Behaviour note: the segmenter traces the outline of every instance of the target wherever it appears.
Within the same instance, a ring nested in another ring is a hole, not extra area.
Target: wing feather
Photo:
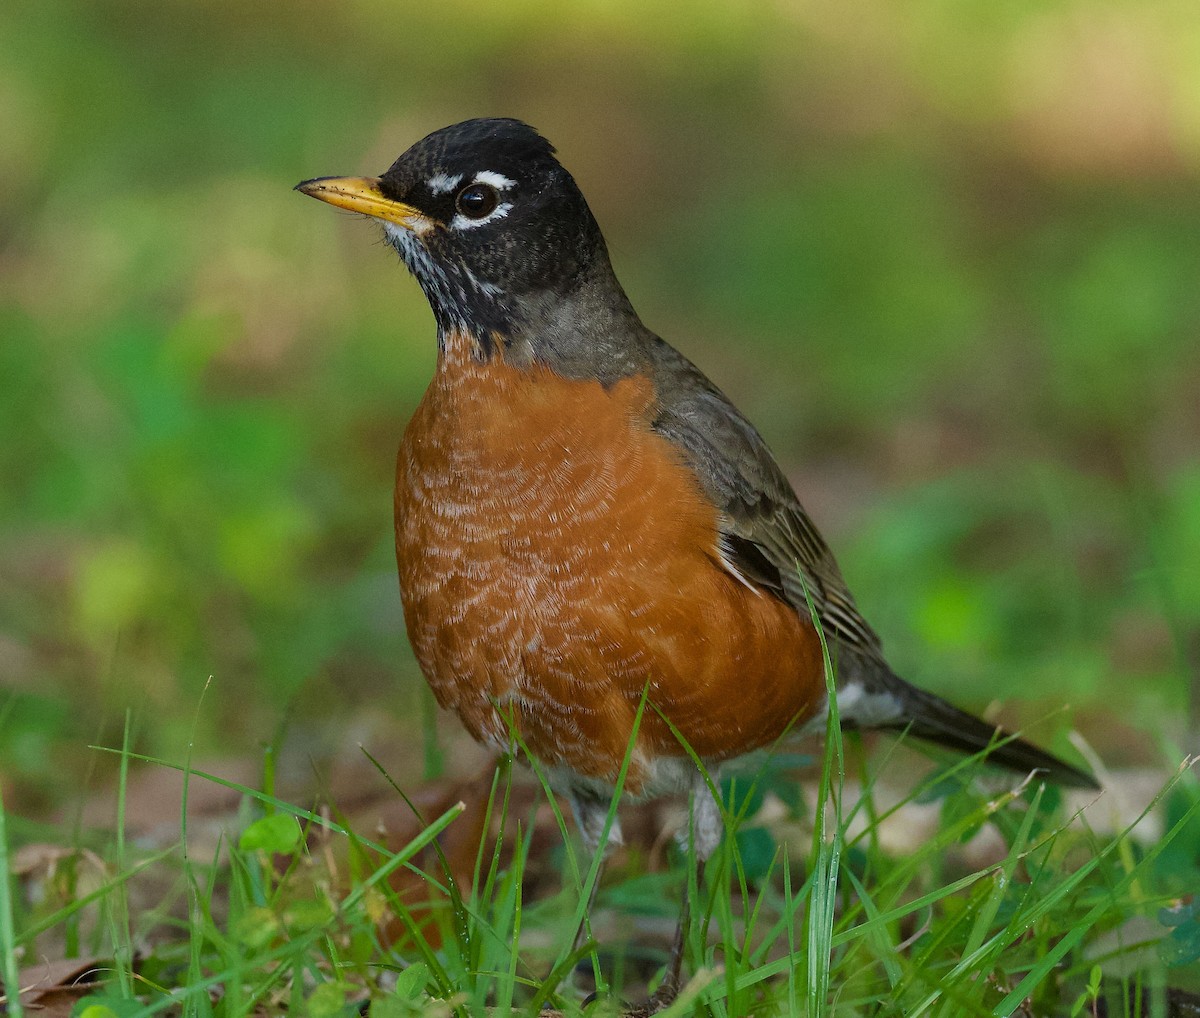
[[[721,514],[721,554],[738,577],[782,598],[807,617],[809,597],[825,632],[866,657],[882,659],[880,639],[859,612],[830,549],[811,520],[758,431],[706,377],[682,355],[664,343],[655,348],[656,387],[660,394],[660,412],[653,426],[679,448],[704,489]]]

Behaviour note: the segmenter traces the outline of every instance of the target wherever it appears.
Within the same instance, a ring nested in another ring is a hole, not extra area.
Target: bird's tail
[[[1098,789],[1099,785],[1092,775],[1065,762],[1028,742],[953,706],[939,697],[913,686],[893,674],[888,692],[903,704],[899,716],[876,727],[908,732],[916,737],[969,754],[986,752],[988,762],[1021,773],[1042,772],[1047,779],[1063,786]]]

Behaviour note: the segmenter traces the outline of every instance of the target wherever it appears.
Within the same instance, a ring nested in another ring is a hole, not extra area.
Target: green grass
[[[545,129],[585,188],[610,239],[616,267],[648,324],[696,360],[763,431],[838,553],[851,587],[902,674],[977,707],[1001,693],[1036,717],[1065,701],[1096,714],[1080,723],[1091,734],[1115,715],[1156,739],[1159,714],[1189,711],[1185,663],[1200,616],[1198,440],[1200,205],[1194,186],[1195,65],[1173,49],[1200,37],[1200,17],[1162,0],[1117,0],[1093,33],[1091,65],[1139,83],[1102,45],[1125,32],[1171,80],[1127,99],[1128,121],[1168,133],[1144,160],[1116,173],[1103,157],[1070,170],[1036,160],[1044,134],[1012,119],[1033,98],[1002,69],[1041,66],[1049,39],[1075,37],[1068,14],[1018,5],[976,21],[934,4],[840,35],[763,4],[727,4],[662,31],[663,11],[628,0],[581,8],[451,2],[396,14],[369,0],[329,25],[227,0],[181,0],[160,10],[128,1],[49,0],[35,8],[8,5],[0,31],[4,190],[0,198],[0,613],[11,719],[0,748],[10,811],[31,818],[75,805],[93,741],[118,744],[130,704],[142,751],[175,756],[195,728],[191,708],[210,676],[216,691],[194,737],[205,754],[249,752],[285,713],[310,724],[393,697],[415,704],[421,679],[400,632],[387,495],[396,441],[430,374],[434,329],[421,294],[368,226],[318,208],[290,188],[315,173],[379,170],[420,133],[469,114],[514,113]],[[1045,110],[1080,110],[1108,93],[1087,89]],[[911,97],[894,110],[878,106],[882,95]],[[1158,167],[1159,152],[1179,153],[1175,169]],[[873,67],[871,88],[845,90]],[[94,778],[115,781],[115,759]]]
[[[727,833],[695,894],[687,970],[695,975],[669,1013],[676,1015],[1068,1015],[1081,999],[1126,1000],[1131,985],[1170,985],[1169,957],[1144,940],[1144,920],[1172,904],[1164,862],[1178,839],[1197,839],[1200,807],[1194,776],[1180,772],[1144,811],[1162,811],[1172,796],[1191,802],[1153,844],[1138,840],[1131,827],[1105,838],[1063,811],[1056,791],[1037,784],[984,791],[973,777],[975,761],[957,760],[918,783],[900,803],[882,811],[874,801],[876,772],[860,763],[861,798],[846,798],[842,743],[835,733],[826,746],[815,796],[833,807],[792,814],[811,831],[806,858],[794,859],[794,840],[771,828],[766,858],[750,856],[762,797],[796,779],[770,755],[723,786]],[[469,886],[460,887],[440,851],[422,878],[432,902],[436,940],[386,881],[461,816],[461,804],[432,819],[408,845],[394,853],[323,813],[299,809],[270,793],[132,753],[127,744],[117,750],[123,769],[133,762],[185,770],[189,782],[214,781],[244,796],[243,826],[223,844],[218,863],[203,866],[186,854],[186,838],[155,856],[141,857],[120,835],[120,794],[112,874],[103,886],[47,915],[20,906],[0,962],[13,966],[16,951],[36,951],[37,940],[92,912],[102,916],[80,946],[86,957],[104,958],[105,984],[87,997],[94,1018],[182,1014],[221,1018],[264,1013],[346,1014],[369,1001],[372,1015],[535,1013],[544,1002],[578,1014],[566,977],[578,961],[590,958],[607,979],[622,967],[607,947],[588,940],[572,953],[569,932],[580,923],[598,862],[578,859],[561,812],[552,811],[565,848],[562,892],[543,901],[525,900],[524,871],[546,863],[529,857],[534,814],[510,815],[514,768],[506,758],[486,800],[504,840],[481,842]],[[941,819],[936,832],[907,857],[887,854],[876,833],[897,810],[917,802],[939,802]],[[171,898],[135,915],[128,907],[129,886],[148,869],[178,873]],[[952,863],[956,848],[987,825],[1001,835],[1005,848],[999,859],[975,870]],[[384,913],[397,917],[408,932],[402,950],[381,942],[378,921]],[[600,890],[599,909],[622,897],[620,880],[638,879],[628,870]],[[660,883],[660,897],[640,906],[672,913],[677,896]],[[693,867],[681,856],[667,885],[675,885]],[[1197,917],[1187,913],[1175,926],[1194,938]],[[1108,1013],[1165,1014],[1150,998],[1146,1009]],[[341,860],[336,875],[326,867],[330,856]]]
[[[16,1018],[22,1018],[23,1010],[19,998],[13,999],[11,988],[19,985],[19,972],[13,921],[12,882],[9,876],[10,872],[7,826],[3,800],[0,795],[0,974],[4,987],[8,989],[5,999],[6,1012]]]

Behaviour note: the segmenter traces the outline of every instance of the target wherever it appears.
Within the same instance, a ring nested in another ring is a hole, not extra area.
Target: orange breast
[[[516,369],[496,357],[486,364],[454,353],[452,345],[406,431],[398,458],[395,500],[397,553],[407,629],[415,654],[440,703],[455,710],[476,739],[508,745],[502,711],[511,713],[529,749],[544,761],[599,780],[612,780],[620,769],[642,689],[702,757],[718,761],[764,745],[813,713],[825,696],[819,641],[811,626],[773,596],[752,591],[718,565],[716,513],[669,442],[649,429],[656,398],[649,378],[628,378],[606,390],[597,382],[566,380],[544,368]],[[639,791],[660,756],[682,757],[685,752],[655,712],[646,711],[627,782],[631,792]]]

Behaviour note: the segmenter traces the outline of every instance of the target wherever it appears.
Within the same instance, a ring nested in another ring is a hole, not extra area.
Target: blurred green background
[[[421,683],[403,637],[390,540],[393,448],[433,369],[433,322],[421,296],[371,226],[291,193],[300,178],[377,171],[427,131],[479,114],[526,118],[555,142],[605,227],[618,271],[646,321],[703,366],[756,421],[791,474],[901,672],[978,710],[999,699],[1009,722],[1036,722],[1069,701],[1075,723],[1112,764],[1170,764],[1195,728],[1200,579],[1200,7],[1174,0],[1037,3],[984,0],[736,0],[699,6],[628,0],[396,3],[53,0],[4,6],[0,19],[0,773],[8,807],[47,816],[112,766],[86,746],[118,743],[126,708],[132,706],[138,750],[180,759],[194,727],[201,752],[242,754],[285,730],[311,753],[350,740],[419,739]],[[1061,749],[1067,719],[1059,715],[1035,732]]]

